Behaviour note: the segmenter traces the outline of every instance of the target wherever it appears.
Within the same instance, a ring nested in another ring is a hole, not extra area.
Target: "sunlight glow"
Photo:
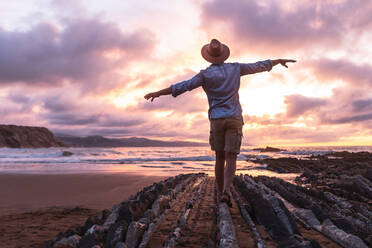
[[[32,108],[32,112],[36,113],[34,114],[40,113],[42,109],[41,108],[39,105],[34,105]]]
[[[115,91],[112,91],[106,96],[103,98],[112,103],[117,107],[125,109],[126,108],[131,106],[135,106],[138,104],[139,100],[142,100],[144,94],[144,90],[131,91],[130,93],[129,93],[124,90],[123,91],[117,90],[113,90]]]
[[[104,57],[109,58],[107,59],[117,60],[123,57],[124,54],[125,56],[125,54],[122,50],[118,49],[111,49],[113,50],[105,51],[104,53]]]
[[[157,118],[163,118],[167,117],[173,113],[175,111],[155,111],[153,112]]]

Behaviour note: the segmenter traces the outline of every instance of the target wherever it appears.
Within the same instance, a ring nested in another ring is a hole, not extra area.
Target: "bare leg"
[[[215,170],[215,174],[217,185],[218,193],[221,197],[222,191],[223,193],[224,181],[224,175],[225,157],[225,152],[223,151],[216,151],[216,159]]]
[[[237,154],[235,153],[230,152],[226,152],[225,154],[226,162],[226,167],[224,173],[224,191],[230,192],[230,186],[236,170],[236,166]]]

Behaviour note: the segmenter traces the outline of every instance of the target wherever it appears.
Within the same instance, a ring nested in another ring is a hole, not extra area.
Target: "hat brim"
[[[222,54],[219,56],[218,57],[210,55],[208,52],[208,48],[209,44],[207,44],[202,47],[201,52],[202,57],[209,62],[212,63],[216,64],[217,63],[222,63],[228,58],[230,54],[230,50],[229,49],[226,45],[222,44]]]

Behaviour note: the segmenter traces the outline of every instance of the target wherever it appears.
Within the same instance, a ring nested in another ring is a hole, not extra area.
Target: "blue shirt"
[[[207,96],[209,105],[209,109],[208,113],[209,119],[226,118],[241,116],[242,112],[241,106],[239,100],[240,77],[244,75],[260,72],[272,70],[272,64],[271,59],[254,63],[232,63],[212,64],[204,70],[202,70],[191,79],[175,84],[171,85],[172,95],[175,97],[187,91],[190,91],[198,87],[202,86]]]

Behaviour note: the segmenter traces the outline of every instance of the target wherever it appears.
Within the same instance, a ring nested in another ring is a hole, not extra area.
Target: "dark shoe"
[[[230,207],[228,208],[232,208],[232,204],[230,196],[226,191],[224,191],[221,197],[220,202],[224,202]]]

